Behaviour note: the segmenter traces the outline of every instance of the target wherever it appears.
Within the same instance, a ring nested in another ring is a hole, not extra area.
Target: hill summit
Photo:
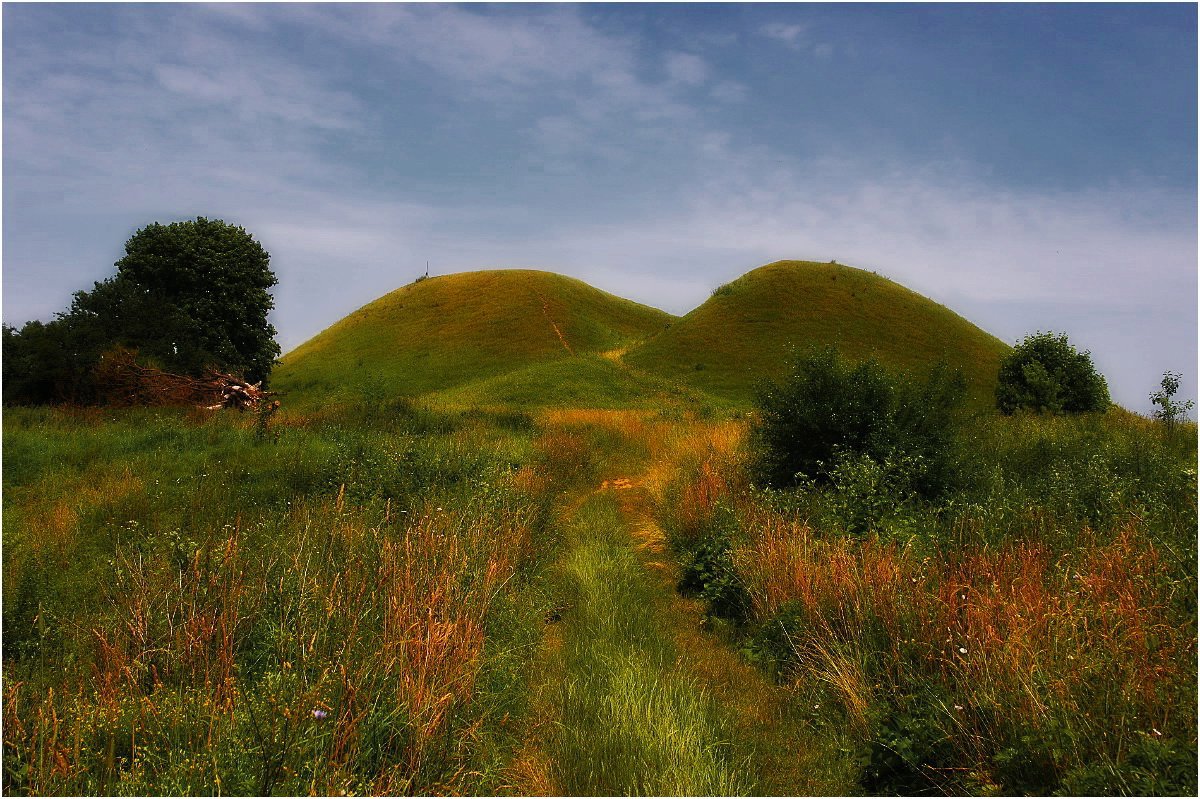
[[[761,380],[781,376],[796,352],[833,344],[850,359],[874,358],[887,368],[921,375],[941,361],[964,372],[973,403],[990,405],[1005,344],[943,306],[873,272],[831,263],[780,261],[758,268],[715,290],[706,302],[681,318],[604,292],[573,278],[537,270],[478,271],[424,279],[390,293],[356,311],[283,357],[272,384],[302,404],[316,396],[434,396],[460,405],[571,405],[597,407],[645,406],[687,396],[744,406]]]
[[[889,369],[922,374],[941,361],[962,371],[968,382],[968,393],[977,404],[991,403],[1000,360],[1008,346],[940,304],[872,272],[833,263],[778,261],[754,270],[715,290],[710,298],[666,330],[629,353],[626,360],[632,366],[698,387],[708,393],[735,400],[747,400],[759,380],[782,376],[795,351],[832,345],[851,360],[873,358]]]
[[[425,278],[392,292],[354,312],[286,355],[274,375],[273,386],[291,394],[306,394],[314,391],[337,395],[371,382],[394,394],[415,396],[492,378],[536,365],[626,347],[662,330],[673,317],[662,311],[611,295],[574,278],[537,270],[494,270]]]

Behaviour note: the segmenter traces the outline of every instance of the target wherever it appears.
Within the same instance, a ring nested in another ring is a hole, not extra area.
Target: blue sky
[[[280,280],[273,319],[285,352],[361,305],[415,278],[430,260],[433,273],[526,266],[571,274],[612,292],[682,314],[722,282],[779,258],[832,260],[877,271],[947,305],[1010,343],[1037,328],[1062,331],[1092,353],[1118,401],[1143,411],[1164,369],[1185,372],[1182,392],[1197,396],[1197,22],[1195,5],[650,5],[3,5],[3,317],[8,325],[52,317],[76,291],[113,274],[125,240],[143,225],[204,215],[242,224],[266,246]]]

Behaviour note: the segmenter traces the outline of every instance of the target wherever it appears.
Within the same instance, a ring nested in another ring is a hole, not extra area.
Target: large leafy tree
[[[269,255],[242,227],[200,217],[195,220],[165,225],[155,223],[138,231],[126,242],[126,255],[116,263],[118,274],[86,291],[77,292],[70,308],[50,323],[29,322],[20,330],[4,327],[4,403],[40,403],[62,400],[89,403],[97,398],[92,372],[104,352],[119,347],[132,348],[143,358],[174,372],[196,375],[211,366],[238,373],[255,382],[267,377],[280,350],[274,339],[275,328],[266,321],[273,304],[269,289],[278,282],[269,267]]]
[[[160,325],[147,330],[140,319],[125,318],[122,323],[131,345],[152,353],[170,368],[193,374],[210,365],[245,374],[251,381],[266,378],[280,349],[274,340],[275,329],[266,319],[274,304],[269,290],[278,282],[269,265],[269,254],[242,227],[200,217],[193,221],[163,225],[155,223],[138,231],[126,244],[126,255],[115,264],[119,272],[114,282],[126,285],[116,290],[122,302],[129,302],[131,290],[170,312]]]
[[[1066,335],[1046,332],[1038,332],[1027,336],[1001,361],[996,392],[997,408],[1007,415],[1021,409],[1052,413],[1079,413],[1105,410],[1110,402],[1106,380],[1096,371],[1088,351],[1080,353],[1070,344]]]

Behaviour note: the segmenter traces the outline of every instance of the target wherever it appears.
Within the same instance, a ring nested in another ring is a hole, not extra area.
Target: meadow
[[[533,441],[526,419],[423,413],[395,404],[316,417],[285,416],[265,431],[250,417],[170,410],[10,410],[5,413],[4,491],[5,499],[5,790],[41,794],[202,794],[409,793],[495,789],[507,740],[506,719],[520,714],[520,681],[539,630],[539,599],[532,581],[548,542],[546,500],[529,486]]]
[[[868,473],[849,473],[833,486],[778,493],[754,488],[747,479],[747,420],[702,409],[483,412],[364,402],[319,411],[283,413],[264,431],[252,416],[178,410],[12,409],[5,413],[4,784],[14,794],[516,793],[520,794],[1013,793],[1186,794],[1195,790],[1195,430],[1166,437],[1156,424],[1118,411],[1090,418],[980,417],[963,443],[964,487],[938,504],[900,501]]]
[[[684,566],[681,586],[706,603],[709,624],[749,659],[791,686],[816,727],[844,737],[858,764],[861,791],[890,794],[1190,795],[1196,791],[1196,426],[1170,435],[1150,421],[1117,410],[1079,418],[979,416],[960,442],[958,489],[934,503],[901,492],[870,462],[849,463],[828,484],[785,491],[757,490],[748,480],[745,447],[697,447],[665,488],[662,521]]]
[[[3,791],[16,795],[518,794],[523,795],[1196,794],[1197,428],[1190,422],[1168,427],[1118,408],[1077,416],[1001,415],[987,407],[1002,344],[945,309],[871,274],[835,265],[785,263],[756,270],[679,319],[543,272],[486,275],[505,312],[493,319],[479,274],[425,280],[382,298],[289,355],[276,372],[284,408],[274,415],[176,408],[6,408],[3,417]],[[903,479],[909,462],[841,456],[824,479],[771,490],[756,479],[762,417],[746,388],[789,357],[777,337],[798,345],[831,335],[816,315],[768,306],[770,293],[798,293],[849,318],[841,343],[903,369],[915,346],[869,326],[944,330],[918,347],[917,360],[970,360],[969,398],[942,450],[942,491],[924,496]],[[711,357],[696,369],[690,342],[704,340]],[[510,328],[522,339],[505,353],[492,352]],[[466,310],[443,326],[447,302]]]

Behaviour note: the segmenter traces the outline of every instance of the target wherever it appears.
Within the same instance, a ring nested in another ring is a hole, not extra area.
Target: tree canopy
[[[136,350],[140,357],[173,372],[196,376],[209,366],[238,373],[253,381],[266,379],[280,350],[267,317],[274,304],[269,290],[278,282],[269,265],[269,254],[242,228],[219,220],[199,219],[165,225],[154,223],[137,231],[127,242],[115,276],[75,294],[71,307],[50,323],[30,322],[20,330],[4,328],[4,356],[5,402],[92,401],[96,396],[91,374],[103,353],[119,346]]]
[[[1089,352],[1079,352],[1070,344],[1066,335],[1046,332],[1038,332],[1027,336],[1001,361],[996,392],[997,408],[1008,415],[1021,409],[1052,413],[1077,413],[1106,410],[1110,402],[1106,380],[1095,369]]]

